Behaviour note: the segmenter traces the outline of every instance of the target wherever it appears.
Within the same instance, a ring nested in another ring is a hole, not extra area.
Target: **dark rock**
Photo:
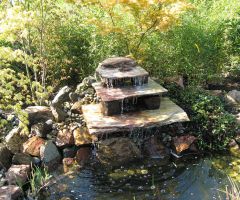
[[[81,147],[77,152],[76,156],[76,160],[79,165],[82,166],[90,159],[92,151],[91,152],[91,147]]]
[[[65,147],[74,145],[74,137],[72,131],[68,129],[62,129],[64,130],[60,130],[58,133],[56,140],[56,145],[59,147]]]
[[[74,147],[67,147],[63,149],[63,157],[66,158],[71,158],[75,157],[78,149],[76,146],[72,146]]]
[[[0,169],[3,168],[3,169],[7,169],[11,166],[12,156],[13,156],[11,152],[4,144],[0,144]]]
[[[13,153],[22,152],[23,148],[23,143],[27,141],[28,137],[23,133],[22,135],[21,130],[20,128],[15,128],[11,130],[8,134],[5,139],[5,141],[9,150]]]
[[[137,147],[130,139],[126,138],[110,138],[112,139],[108,139],[99,142],[99,148],[97,152],[97,156],[101,163],[104,164],[113,166],[117,166],[122,165],[139,158],[141,157],[141,153],[139,149]]]
[[[17,200],[22,198],[23,197],[23,193],[20,187],[19,187],[15,185],[7,185],[9,186],[4,186],[0,187],[0,199],[3,200]]]
[[[177,153],[181,153],[181,152],[190,148],[190,147],[193,143],[193,142],[197,140],[198,139],[194,136],[188,135],[184,135],[186,136],[174,137],[173,140],[173,145]]]
[[[82,114],[82,102],[78,101],[76,102],[75,102],[71,108],[71,112],[75,114]]]
[[[64,112],[64,110],[62,108],[56,107],[51,106],[51,110],[53,115],[56,122],[61,122],[65,120],[67,116],[68,116],[66,112]]]
[[[56,169],[56,166],[60,163],[61,157],[57,148],[53,142],[51,141],[47,141],[45,145],[41,146],[40,151],[40,156],[43,163],[45,167],[46,167],[50,170]]]
[[[46,138],[48,133],[51,131],[52,127],[52,120],[48,120],[47,122],[42,122],[35,124],[31,127],[31,134],[42,138]]]
[[[30,165],[12,165],[6,173],[6,177],[8,181],[9,184],[17,184],[24,185],[27,181],[30,175],[30,171],[31,171]]]
[[[45,144],[45,140],[39,137],[35,136],[31,138],[28,141],[23,144],[23,153],[29,154],[30,155],[39,157],[40,155],[40,147]]]
[[[73,102],[74,103],[80,100],[81,96],[80,98],[80,95],[74,92],[70,92],[69,95],[69,97],[72,103]]]
[[[120,101],[116,101],[118,100],[114,101],[106,102],[102,101],[101,104],[101,110],[104,115],[109,116],[120,114],[121,114],[122,110],[122,102]]]
[[[35,124],[40,122],[44,122],[50,119],[53,119],[53,115],[50,108],[45,106],[32,106],[28,107],[24,110],[28,113],[28,117],[30,125]]]
[[[12,161],[12,163],[16,165],[31,165],[33,163],[33,159],[30,155],[22,153],[17,153],[13,156]]]
[[[64,102],[70,100],[69,98],[69,94],[71,90],[72,89],[67,86],[65,86],[59,90],[57,94],[54,98],[52,102],[53,107],[61,107]]]

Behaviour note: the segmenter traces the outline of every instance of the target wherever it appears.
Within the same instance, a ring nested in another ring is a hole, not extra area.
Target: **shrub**
[[[171,86],[169,89],[170,95],[175,101],[186,110],[190,118],[191,122],[187,125],[190,129],[199,139],[198,144],[201,149],[214,151],[217,150],[224,150],[227,146],[230,141],[235,135],[238,128],[239,128],[236,122],[235,117],[227,112],[224,108],[224,103],[219,97],[213,96],[208,93],[200,88],[192,87],[186,88],[185,90],[181,90],[175,86]]]

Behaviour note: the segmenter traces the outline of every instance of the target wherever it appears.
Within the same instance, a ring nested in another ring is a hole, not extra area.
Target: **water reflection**
[[[146,160],[123,167],[117,169],[107,170],[101,167],[91,167],[89,166],[70,176],[65,176],[58,181],[49,188],[50,196],[48,199],[71,199],[94,200],[150,200],[154,199],[168,200],[172,199],[183,200],[206,200],[224,198],[224,193],[219,191],[219,189],[225,189],[225,187],[228,183],[228,179],[225,172],[229,171],[226,167],[221,169],[221,165],[216,163],[223,160],[221,156],[213,156],[215,157],[199,158],[195,157],[190,159],[177,161],[173,160],[166,165],[162,165],[161,161],[152,161]],[[230,155],[226,157],[230,159]],[[61,184],[63,189],[60,189]]]

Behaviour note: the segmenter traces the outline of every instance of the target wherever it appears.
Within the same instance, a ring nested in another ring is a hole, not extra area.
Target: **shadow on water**
[[[49,191],[50,195],[48,199],[52,200],[61,199],[103,200],[150,200],[154,199],[168,200],[172,199],[183,200],[205,200],[225,198],[224,193],[218,190],[225,190],[225,186],[229,184],[227,176],[228,174],[223,172],[229,170],[228,166],[231,166],[232,157],[228,156],[217,156],[215,155],[202,158],[195,157],[178,160],[173,160],[167,163],[159,160],[144,160],[140,162],[134,163],[127,166],[116,169],[108,170],[98,166],[92,167],[90,165],[81,170],[70,175],[62,176],[56,183],[49,187]],[[226,166],[220,165],[221,161]]]

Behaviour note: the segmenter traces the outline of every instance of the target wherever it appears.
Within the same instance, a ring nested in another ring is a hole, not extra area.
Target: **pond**
[[[48,199],[54,199],[105,200],[150,200],[155,199],[168,200],[172,199],[181,200],[196,200],[225,199],[225,193],[221,191],[230,185],[229,182],[228,175],[237,180],[240,169],[240,159],[227,155],[209,155],[211,156],[199,157],[183,158],[166,162],[159,160],[144,160],[140,162],[134,163],[127,166],[116,169],[109,170],[95,165],[90,165],[81,170],[70,175],[62,176],[58,179],[57,183],[52,185],[49,189],[50,195]]]

